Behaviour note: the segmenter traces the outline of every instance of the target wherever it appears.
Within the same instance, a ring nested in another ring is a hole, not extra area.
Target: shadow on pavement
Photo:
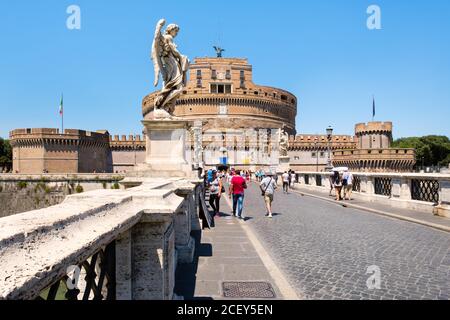
[[[174,293],[179,296],[183,296],[185,300],[213,300],[212,298],[204,297],[195,298],[195,293],[196,283],[197,277],[198,265],[200,257],[212,257],[213,253],[213,249],[211,244],[201,244],[201,231],[193,231],[191,235],[195,240],[195,248],[194,259],[193,263],[187,264],[182,264],[178,265],[176,273],[175,288]]]

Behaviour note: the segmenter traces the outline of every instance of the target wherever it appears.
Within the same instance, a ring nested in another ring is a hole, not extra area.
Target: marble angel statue
[[[187,81],[187,74],[189,67],[189,61],[187,57],[181,54],[177,49],[174,39],[177,35],[180,29],[178,25],[174,24],[169,24],[163,34],[161,31],[166,22],[165,19],[161,19],[157,24],[153,43],[151,56],[154,64],[155,77],[154,86],[158,86],[161,74],[163,82],[163,86],[155,100],[155,111],[160,110],[166,111],[169,115],[173,115],[176,100],[180,96]]]
[[[289,135],[285,132],[284,127],[281,131],[280,129],[279,144],[280,152],[280,156],[284,157],[288,156],[289,140]]]

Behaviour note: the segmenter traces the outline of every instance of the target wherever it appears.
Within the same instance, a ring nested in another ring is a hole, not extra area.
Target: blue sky
[[[9,131],[15,128],[60,126],[58,106],[62,91],[65,99],[65,127],[90,130],[107,129],[113,134],[141,133],[141,102],[143,97],[152,91],[153,69],[149,55],[155,24],[162,17],[181,26],[177,41],[180,51],[192,58],[200,56],[214,56],[212,46],[220,40],[227,57],[246,57],[254,67],[254,82],[282,88],[295,94],[299,99],[297,125],[298,133],[321,133],[331,124],[337,134],[353,134],[355,124],[371,120],[373,93],[377,104],[377,119],[394,121],[394,137],[434,134],[450,135],[450,0],[385,1],[343,0],[301,1],[288,0],[228,1],[194,0],[188,1],[110,0],[58,0],[22,1],[1,0],[0,23],[0,136],[7,137]],[[380,5],[382,15],[382,30],[370,30],[366,27],[367,7],[372,4]],[[81,7],[81,31],[66,29],[67,7],[73,3]]]

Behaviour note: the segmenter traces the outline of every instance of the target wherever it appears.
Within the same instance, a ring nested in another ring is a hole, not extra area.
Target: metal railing
[[[390,178],[386,178],[376,177],[374,180],[374,184],[375,194],[385,196],[391,197],[392,193],[392,179]]]
[[[45,300],[49,301],[60,300],[116,300],[116,285],[115,274],[116,270],[115,245],[115,240],[110,244],[100,250],[91,257],[78,265],[72,267],[70,271],[71,275],[67,274],[61,279],[42,292],[36,300]]]
[[[411,198],[414,200],[429,202],[434,203],[439,203],[439,192],[440,186],[439,181],[435,180],[426,180],[412,179],[411,182]]]

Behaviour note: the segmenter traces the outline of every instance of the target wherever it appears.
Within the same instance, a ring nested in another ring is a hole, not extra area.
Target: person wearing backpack
[[[274,195],[275,191],[277,188],[277,184],[272,172],[267,172],[265,177],[262,181],[260,185],[260,186],[262,193],[266,206],[267,212],[266,217],[271,218],[273,218],[272,208],[272,204],[274,200]]]

